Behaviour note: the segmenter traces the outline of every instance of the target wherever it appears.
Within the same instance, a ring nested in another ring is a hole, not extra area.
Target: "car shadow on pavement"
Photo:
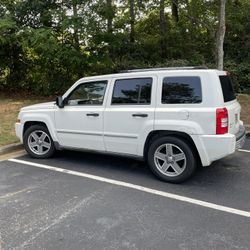
[[[151,172],[146,162],[131,158],[104,154],[99,154],[90,152],[68,151],[59,151],[54,158],[50,159],[52,165],[64,168],[69,168],[78,171],[88,172],[97,175],[103,175],[114,178],[127,177],[131,178],[148,179],[159,181]],[[238,152],[221,160],[216,161],[207,167],[198,167],[194,177],[182,184],[183,185],[193,186],[200,185],[211,186],[212,184],[221,185],[231,183],[242,175],[249,174],[248,170],[246,174],[246,158],[249,155],[238,155],[242,153]]]

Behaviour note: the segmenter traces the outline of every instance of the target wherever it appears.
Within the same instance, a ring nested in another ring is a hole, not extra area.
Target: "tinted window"
[[[112,100],[112,104],[150,104],[151,96],[152,78],[139,78],[137,79],[126,79],[116,80],[115,82]]]
[[[75,88],[68,97],[67,100],[67,105],[102,105],[105,92],[107,84],[107,81],[103,81],[99,82],[96,82],[84,83]]]
[[[219,76],[221,84],[224,100],[224,102],[228,102],[233,100],[236,99],[233,88],[231,82],[230,77],[226,75],[222,75],[224,76]]]
[[[166,77],[163,79],[162,98],[162,103],[165,104],[170,104],[189,103],[199,103],[202,101],[201,86],[200,78],[198,77],[191,77],[187,76],[189,77]]]

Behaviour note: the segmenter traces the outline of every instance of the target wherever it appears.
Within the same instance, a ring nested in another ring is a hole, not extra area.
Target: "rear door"
[[[240,105],[237,100],[234,92],[230,78],[230,76],[226,74],[226,71],[224,75],[219,75],[219,78],[223,95],[224,102],[224,106],[226,107],[228,111],[229,121],[229,133],[234,134],[235,134],[239,131],[240,121],[240,113],[241,109]]]
[[[145,139],[148,133],[153,130],[154,120],[155,102],[156,76],[134,77],[128,76],[130,77],[118,78],[113,79],[112,84],[113,89],[109,93],[109,97],[106,108],[104,112],[104,141],[106,150],[110,152],[123,153],[135,155],[142,155]]]

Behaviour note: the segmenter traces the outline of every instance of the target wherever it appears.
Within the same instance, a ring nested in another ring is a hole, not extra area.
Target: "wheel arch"
[[[23,130],[23,137],[28,128],[32,127],[30,126],[38,125],[43,126],[47,128],[49,131],[49,129],[46,123],[41,121],[27,121],[24,123]]]
[[[56,149],[57,149],[54,141],[50,134],[49,128],[45,122],[39,121],[26,121],[25,123],[24,121],[23,132],[23,141],[24,147],[29,155],[33,158],[42,158],[42,159],[51,157],[54,153]],[[37,144],[31,147],[30,144],[31,142],[29,138],[30,138],[31,133],[39,130],[39,132],[43,132],[46,133],[47,137],[49,137],[49,141],[46,141],[46,142],[50,144],[46,146],[41,143],[45,143],[45,138],[44,140],[43,138],[41,142],[39,138],[38,143],[36,139],[34,142]],[[48,149],[44,150],[44,147]],[[34,128],[31,127],[35,126],[34,127]],[[31,129],[30,131],[28,130]]]
[[[199,153],[195,144],[193,140],[190,135],[184,132],[169,130],[158,130],[154,131],[151,131],[148,135],[145,142],[144,146],[144,150],[143,153],[144,159],[147,159],[147,155],[149,148],[150,145],[152,141],[164,136],[172,136],[180,139],[183,140],[192,147],[194,153],[196,158],[199,162],[199,165],[201,165],[201,159]]]

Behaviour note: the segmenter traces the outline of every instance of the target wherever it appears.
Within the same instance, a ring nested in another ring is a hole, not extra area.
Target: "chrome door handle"
[[[136,114],[132,114],[133,117],[144,117],[142,118],[147,117],[148,117],[148,114],[144,114],[138,113]]]
[[[90,116],[97,117],[100,115],[97,113],[87,113],[86,116]]]

